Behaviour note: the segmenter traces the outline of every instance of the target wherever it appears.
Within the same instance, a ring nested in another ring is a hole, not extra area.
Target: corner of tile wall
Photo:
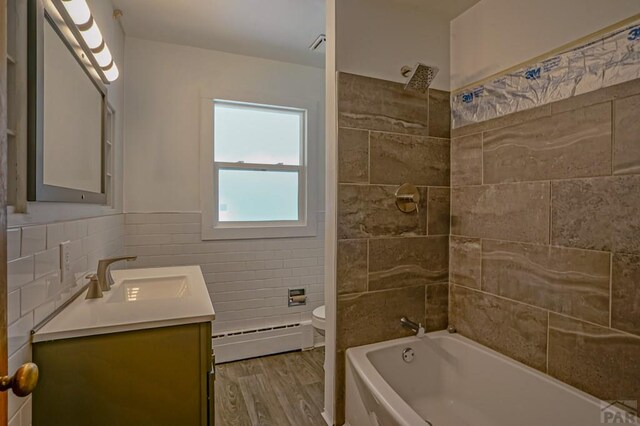
[[[337,308],[335,421],[339,424],[344,420],[344,352],[350,347],[406,336],[411,334],[398,323],[402,315],[424,324],[430,331],[445,329],[448,323],[448,279],[450,219],[450,93],[431,89],[426,93],[405,92],[403,84],[340,72],[338,78],[338,139]],[[395,203],[395,191],[403,182],[417,186],[421,198],[418,210],[409,214],[399,211]]]

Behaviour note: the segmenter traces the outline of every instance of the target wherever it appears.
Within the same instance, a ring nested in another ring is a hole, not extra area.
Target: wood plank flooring
[[[308,351],[288,353],[216,365],[215,400],[215,426],[288,426],[322,426],[326,425],[320,414],[323,408],[324,386],[324,348],[319,348]]]

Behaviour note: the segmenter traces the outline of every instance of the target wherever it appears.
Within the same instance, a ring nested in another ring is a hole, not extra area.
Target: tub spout
[[[416,323],[410,320],[406,317],[402,317],[400,320],[401,325],[406,328],[408,328],[415,332],[418,337],[420,337],[424,336],[425,332],[425,330],[421,323]]]

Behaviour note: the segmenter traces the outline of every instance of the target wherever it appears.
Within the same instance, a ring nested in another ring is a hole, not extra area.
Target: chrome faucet
[[[96,276],[100,287],[101,291],[109,291],[114,282],[109,271],[111,264],[118,261],[129,261],[136,260],[138,256],[120,256],[118,257],[108,258],[99,260],[98,265]]]
[[[416,333],[416,336],[421,337],[425,335],[425,330],[421,323],[416,323],[410,320],[406,317],[402,317],[400,320],[401,325],[406,328],[410,329]]]

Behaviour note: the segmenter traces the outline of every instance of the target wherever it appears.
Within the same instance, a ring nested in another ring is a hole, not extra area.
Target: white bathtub
[[[610,419],[629,418],[629,414],[614,407],[606,408],[606,414],[600,410],[608,405],[589,395],[461,336],[444,332],[429,333],[421,338],[411,337],[348,349],[346,371],[346,424],[352,426],[417,426],[421,425],[446,426],[578,426],[602,425],[605,414]],[[402,354],[405,348],[412,348],[415,355],[411,363],[404,362]]]

